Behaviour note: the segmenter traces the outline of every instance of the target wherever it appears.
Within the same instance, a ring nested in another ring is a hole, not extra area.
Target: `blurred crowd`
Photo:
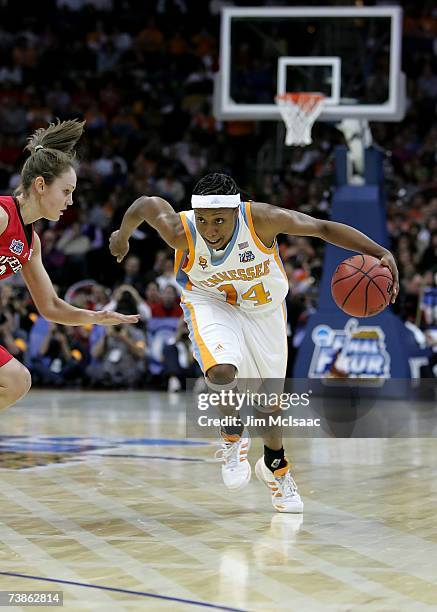
[[[182,316],[178,292],[172,283],[168,283],[161,291],[157,281],[150,280],[140,293],[133,285],[124,283],[111,290],[87,279],[70,287],[67,297],[71,303],[93,309],[104,308],[126,314],[140,313],[140,324],[134,325],[123,324],[111,327],[95,326],[63,326],[47,321],[37,314],[28,293],[20,285],[5,283],[0,284],[0,343],[15,357],[27,365],[31,372],[34,383],[45,386],[100,388],[138,388],[153,386],[175,392],[185,388],[187,378],[195,385],[197,379],[202,380],[201,372],[193,357],[187,326]],[[131,262],[128,257],[125,268],[131,268]]]
[[[39,0],[38,11],[30,12],[24,0],[3,0],[0,28],[0,193],[12,193],[18,184],[26,136],[56,118],[84,117],[88,124],[79,148],[80,168],[75,203],[57,223],[39,221],[35,228],[41,237],[43,261],[60,294],[73,303],[141,313],[141,325],[136,328],[92,329],[59,327],[37,318],[30,298],[17,277],[9,286],[1,282],[2,321],[0,325],[0,343],[29,365],[36,383],[100,386],[115,384],[130,387],[157,382],[177,391],[187,374],[196,379],[200,374],[192,358],[174,277],[172,255],[152,229],[141,225],[132,238],[130,254],[121,267],[108,255],[108,234],[117,227],[127,206],[141,194],[162,195],[178,210],[188,209],[192,186],[205,172],[220,171],[233,175],[249,197],[328,219],[334,179],[334,147],[343,142],[343,135],[330,124],[316,124],[313,145],[304,149],[292,148],[285,152],[281,168],[263,166],[257,152],[275,148],[276,129],[270,124],[216,121],[212,112],[213,79],[218,67],[220,1],[160,0],[146,5],[140,0]],[[401,293],[395,308],[425,346],[435,345],[437,264],[436,129],[435,116],[437,96],[436,25],[431,4],[404,3],[403,67],[408,79],[408,108],[404,122],[371,124],[374,141],[384,149],[389,231],[401,274]],[[309,315],[315,309],[323,259],[323,243],[309,238],[282,237],[279,243],[291,290],[287,300],[291,366]],[[236,4],[268,4],[254,1]]]

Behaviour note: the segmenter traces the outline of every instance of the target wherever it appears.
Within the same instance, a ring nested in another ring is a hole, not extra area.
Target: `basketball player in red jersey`
[[[31,152],[21,171],[21,183],[16,196],[0,196],[0,280],[20,272],[39,312],[47,320],[66,325],[82,325],[86,324],[115,325],[123,323],[137,323],[138,315],[123,315],[115,312],[86,310],[74,307],[58,297],[42,263],[40,239],[34,231],[32,224],[39,219],[58,221],[64,210],[73,203],[72,194],[76,186],[75,155],[75,146],[84,129],[84,122],[71,120],[49,125],[47,129],[40,128],[29,139],[26,149]],[[30,390],[31,378],[29,371],[4,348],[0,346],[0,408],[7,408],[25,395]]]
[[[120,229],[111,235],[110,251],[120,262],[129,250],[129,236],[144,220],[157,230],[165,242],[176,250],[176,277],[182,291],[182,304],[196,358],[203,370],[208,387],[214,391],[238,389],[238,378],[259,381],[285,378],[287,341],[283,302],[288,291],[288,284],[279,256],[276,240],[278,233],[317,237],[344,248],[380,258],[382,264],[390,268],[394,279],[392,301],[398,291],[398,274],[395,261],[390,252],[354,228],[340,223],[316,219],[301,213],[258,202],[243,202],[236,184],[231,177],[216,173],[202,178],[195,187],[191,201],[193,210],[176,213],[168,202],[158,197],[142,197],[132,204],[125,214]],[[279,512],[301,513],[303,505],[284,454],[281,426],[267,426],[263,429],[264,453],[255,466],[256,476],[271,489],[272,505]],[[251,440],[233,406],[218,407],[224,417],[233,416],[233,423],[221,426],[224,485],[237,492],[249,483],[251,469],[247,456]]]

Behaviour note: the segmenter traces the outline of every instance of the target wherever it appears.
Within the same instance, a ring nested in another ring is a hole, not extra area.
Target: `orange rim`
[[[300,104],[301,102],[314,101],[312,102],[322,101],[326,96],[320,93],[310,92],[289,92],[282,94],[278,94],[275,99],[278,101],[292,102],[296,104]]]

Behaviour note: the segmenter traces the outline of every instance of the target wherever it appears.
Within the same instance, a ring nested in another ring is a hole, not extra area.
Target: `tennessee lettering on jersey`
[[[180,213],[189,247],[188,251],[175,251],[175,272],[177,280],[182,289],[183,301],[192,301],[196,298],[211,298],[226,302],[245,311],[256,312],[264,312],[275,309],[283,302],[288,291],[288,281],[279,254],[276,242],[270,247],[265,246],[257,236],[254,228],[249,201],[240,205],[234,233],[229,243],[223,251],[213,251],[206,243],[197,229],[193,210]]]
[[[265,262],[246,268],[232,269],[222,272],[216,274],[204,281],[199,281],[200,285],[207,287],[214,287],[225,280],[230,281],[236,280],[249,281],[269,274],[270,258],[263,261]]]
[[[12,196],[0,196],[0,206],[7,212],[9,219],[8,224],[5,230],[0,236],[0,279],[6,278],[19,272],[22,268],[31,258],[33,250],[33,243],[34,239],[32,226],[24,226],[21,216],[18,203]],[[26,236],[26,228],[28,232]]]

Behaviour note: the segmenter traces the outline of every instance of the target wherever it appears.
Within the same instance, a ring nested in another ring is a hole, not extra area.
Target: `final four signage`
[[[308,374],[309,378],[323,378],[328,375],[334,363],[337,370],[342,371],[349,378],[378,378],[382,380],[390,377],[390,356],[386,349],[385,334],[379,326],[360,326],[357,319],[349,319],[343,329],[333,329],[329,326],[324,324],[316,326],[312,332],[312,340],[314,344],[314,349]]]

